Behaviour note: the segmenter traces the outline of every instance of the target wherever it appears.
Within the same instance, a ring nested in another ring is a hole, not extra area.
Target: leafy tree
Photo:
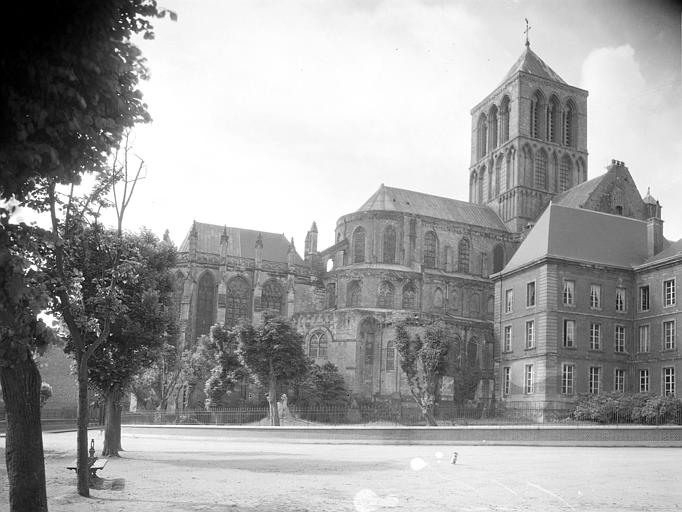
[[[271,424],[275,426],[280,425],[277,403],[279,389],[282,383],[300,378],[306,373],[307,365],[302,345],[302,338],[289,323],[280,318],[269,318],[262,325],[255,327],[247,323],[240,324],[237,328],[239,340],[238,354],[247,370],[258,379],[263,386],[267,386],[268,391],[267,398],[269,406]]]
[[[332,362],[327,362],[321,366],[315,363],[311,364],[307,374],[298,387],[297,402],[300,405],[314,407],[337,407],[347,405],[349,401],[350,395],[346,387],[345,381],[338,369]]]
[[[177,346],[165,339],[163,344],[160,348],[154,361],[134,376],[131,382],[131,388],[138,401],[146,409],[155,409],[166,412],[169,404],[177,401],[180,390],[184,381],[183,376],[188,363],[189,352],[179,353]]]
[[[400,358],[400,366],[407,378],[411,394],[419,406],[428,425],[433,426],[437,425],[434,415],[434,409],[437,402],[442,378],[446,368],[446,360],[449,348],[449,338],[445,322],[438,320],[418,329],[422,334],[416,333],[412,336],[409,330],[415,331],[405,323],[397,324],[396,329],[396,345]]]
[[[119,257],[135,268],[120,284],[122,312],[111,321],[109,339],[94,352],[89,363],[89,380],[102,395],[106,404],[104,445],[102,455],[109,456],[118,456],[121,434],[121,401],[134,376],[143,368],[151,365],[163,347],[165,339],[177,332],[171,306],[173,291],[173,282],[170,270],[175,264],[175,249],[171,244],[159,241],[153,233],[143,230],[138,234],[124,234],[120,242]],[[89,260],[100,262],[113,253],[105,242],[95,250],[82,251],[83,259],[79,262],[85,282],[97,280],[100,270],[98,265],[92,265]],[[116,240],[115,233],[110,233],[108,240]]]
[[[211,328],[209,340],[215,350],[215,365],[212,369],[209,377],[206,381],[204,391],[206,395],[206,408],[211,409],[221,406],[226,396],[233,391],[236,384],[248,377],[248,373],[239,358],[238,351],[239,342],[237,329],[230,330],[220,325],[216,325]]]
[[[156,0],[66,0],[41,3],[13,2],[3,8],[3,28],[0,32],[0,135],[0,197],[43,211],[55,205],[54,190],[58,184],[77,185],[83,173],[102,170],[112,149],[118,145],[125,130],[137,123],[150,121],[137,81],[148,77],[144,59],[132,39],[137,33],[152,39],[154,30],[149,20],[167,13],[157,8]],[[30,354],[44,344],[47,332],[36,316],[45,303],[44,284],[29,286],[26,281],[32,279],[24,264],[27,251],[41,253],[41,236],[17,238],[23,255],[9,254],[1,259],[4,291],[0,296],[3,319],[0,358],[2,372],[3,390],[8,413],[23,408],[27,412],[14,415],[8,425],[6,456],[11,510],[47,511],[43,467],[42,445],[38,413],[40,380]],[[78,467],[82,469],[87,465],[87,407],[87,361],[91,353],[82,337],[73,333],[78,352],[80,390],[86,390],[79,398]],[[76,275],[67,275],[63,269],[53,274],[51,292],[57,292],[57,301],[70,331],[83,327],[69,302],[77,296]],[[53,263],[60,267],[62,239],[53,223]],[[87,471],[81,470],[78,476],[78,493],[89,496]],[[108,334],[106,326],[97,326],[99,334]],[[10,213],[4,208],[0,215],[3,219]]]

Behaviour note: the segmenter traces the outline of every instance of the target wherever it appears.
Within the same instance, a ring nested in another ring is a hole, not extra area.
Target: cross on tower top
[[[527,18],[525,18],[526,26],[526,28],[524,32],[526,36],[525,44],[528,48],[530,46],[529,39],[528,34],[529,36],[529,32],[532,27],[529,24],[529,22]]]

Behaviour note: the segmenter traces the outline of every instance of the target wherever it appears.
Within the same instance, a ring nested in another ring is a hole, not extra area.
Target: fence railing
[[[72,407],[52,408],[44,407],[41,411],[41,422],[43,430],[71,429],[76,428],[77,422],[77,407]],[[103,408],[95,407],[89,408],[89,425],[94,426],[103,424]],[[6,413],[3,407],[0,411],[0,433],[6,432]]]

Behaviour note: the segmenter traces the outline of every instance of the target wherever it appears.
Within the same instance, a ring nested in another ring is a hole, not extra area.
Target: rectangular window
[[[649,385],[649,369],[639,369],[639,393],[648,393],[650,388]]]
[[[534,325],[534,321],[526,321],[526,342],[525,346],[528,350],[535,347],[535,338]]]
[[[525,370],[524,391],[527,395],[534,392],[534,367],[531,363],[530,365],[525,365]]]
[[[569,364],[562,364],[562,389],[561,394],[572,395],[574,394],[574,385],[575,365]]]
[[[503,351],[506,352],[511,352],[512,350],[512,326],[510,325],[504,327],[504,346]]]
[[[621,353],[625,353],[625,327],[621,325],[615,325],[615,337],[614,341],[615,349],[614,347],[615,352]]]
[[[511,368],[509,367],[504,367],[503,370],[503,394],[506,396],[510,394],[511,388]]]
[[[664,305],[666,307],[675,305],[676,301],[676,292],[675,279],[672,279],[663,281],[664,297]]]
[[[526,298],[526,305],[527,307],[531,307],[535,306],[536,301],[535,292],[535,282],[529,282],[531,283],[527,283]]]
[[[601,309],[601,285],[596,284],[592,284],[590,288],[590,309]]]
[[[563,333],[563,348],[574,348],[575,338],[575,320],[564,320]]]
[[[639,287],[639,306],[641,311],[647,311],[650,309],[649,290],[649,285]]]
[[[617,287],[616,290],[616,311],[621,312],[626,312],[626,288]]]
[[[505,312],[508,313],[512,312],[513,308],[513,289],[507,289],[505,295]]]
[[[663,392],[664,396],[675,396],[675,367],[667,367],[663,369]]]
[[[639,327],[639,337],[638,352],[645,353],[649,352],[649,325],[643,325]]]
[[[664,342],[663,346],[664,350],[671,350],[675,348],[675,323],[674,319],[669,321],[663,321],[663,328]]]
[[[589,394],[599,394],[600,392],[601,371],[601,367],[590,367],[589,372]]]
[[[618,368],[614,370],[614,392],[625,392],[625,370]]]
[[[590,350],[601,350],[601,325],[596,323],[591,323],[590,328]]]
[[[575,287],[575,282],[571,280],[564,280],[563,285],[563,305],[574,305]]]

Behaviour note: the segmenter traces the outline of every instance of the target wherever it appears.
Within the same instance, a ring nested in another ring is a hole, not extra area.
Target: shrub
[[[644,393],[633,394],[613,393],[580,395],[572,415],[574,419],[586,421],[593,421],[601,423],[639,423],[652,424],[673,423],[682,424],[682,401],[672,396],[660,396]]]

